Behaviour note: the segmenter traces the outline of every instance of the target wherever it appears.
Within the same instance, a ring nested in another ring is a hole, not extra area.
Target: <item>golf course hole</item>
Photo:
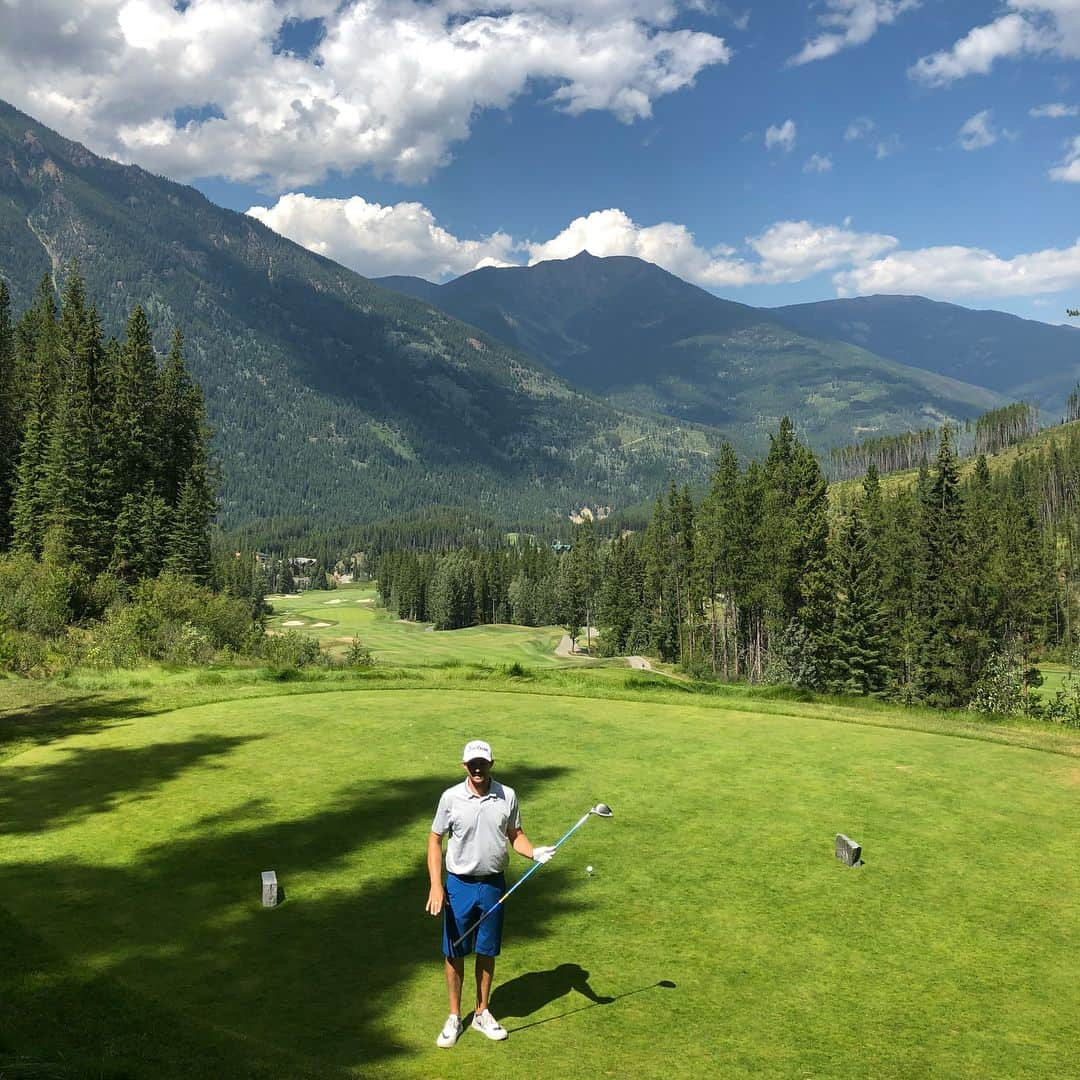
[[[743,1075],[748,1065],[771,1076],[1061,1075],[1062,1047],[1080,1050],[1074,1019],[1080,1009],[1080,868],[1074,847],[1080,824],[1074,789],[1056,756],[968,739],[834,723],[808,715],[730,711],[713,702],[669,703],[470,690],[401,689],[283,695],[200,706],[134,720],[30,750],[0,766],[0,858],[4,910],[73,966],[179,1010],[176,1021],[246,1040],[328,1076],[336,1069],[400,1077],[441,1074],[434,1039],[446,1014],[438,922],[426,915],[425,847],[439,793],[462,778],[460,747],[475,736],[493,743],[496,778],[518,790],[525,830],[534,843],[551,843],[601,799],[617,809],[612,821],[590,820],[509,900],[495,986],[572,961],[589,973],[589,988],[613,1006],[575,1011],[591,1000],[573,986],[535,1011],[499,1063],[505,1076],[669,1075],[672,1060],[688,1075]],[[856,837],[873,837],[874,874],[839,874],[823,843],[840,823]],[[289,902],[269,913],[259,906],[260,873],[271,866],[289,891]],[[466,1035],[454,1050],[464,1071],[475,1069],[490,1046]],[[512,855],[511,881],[532,864]],[[853,1017],[857,1017],[859,1054],[849,1054]],[[678,982],[679,994],[636,993]],[[658,961],[675,977],[657,982]]]

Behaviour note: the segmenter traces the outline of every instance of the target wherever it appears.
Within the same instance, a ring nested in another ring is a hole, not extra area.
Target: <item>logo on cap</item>
[[[490,746],[486,741],[480,740],[472,740],[464,746],[462,761],[467,762],[477,759],[482,759],[492,763],[493,758]]]

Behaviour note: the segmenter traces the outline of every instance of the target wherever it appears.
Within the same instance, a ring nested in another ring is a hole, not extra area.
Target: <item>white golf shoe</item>
[[[481,1012],[476,1012],[472,1021],[471,1026],[482,1033],[488,1038],[497,1041],[504,1040],[508,1037],[508,1033],[491,1014],[489,1010],[485,1009]]]
[[[463,1025],[458,1015],[451,1014],[448,1018],[436,1041],[437,1046],[441,1048],[449,1048],[454,1046],[463,1031]]]

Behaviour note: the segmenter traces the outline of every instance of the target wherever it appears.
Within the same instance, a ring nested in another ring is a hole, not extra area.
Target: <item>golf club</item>
[[[451,948],[455,948],[479,927],[487,917],[508,899],[510,895],[544,864],[536,861],[493,906],[482,914],[480,918],[467,930],[453,942]],[[611,818],[614,813],[606,803],[598,803],[587,811],[552,847],[556,850],[578,829],[592,816]]]

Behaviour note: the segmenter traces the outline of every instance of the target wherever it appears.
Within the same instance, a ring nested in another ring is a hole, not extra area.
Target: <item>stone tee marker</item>
[[[863,865],[861,857],[861,845],[852,840],[843,834],[837,834],[835,848],[836,857],[849,867],[858,867]]]
[[[279,887],[275,870],[262,871],[262,907],[271,908],[278,906],[283,897],[283,891]]]

